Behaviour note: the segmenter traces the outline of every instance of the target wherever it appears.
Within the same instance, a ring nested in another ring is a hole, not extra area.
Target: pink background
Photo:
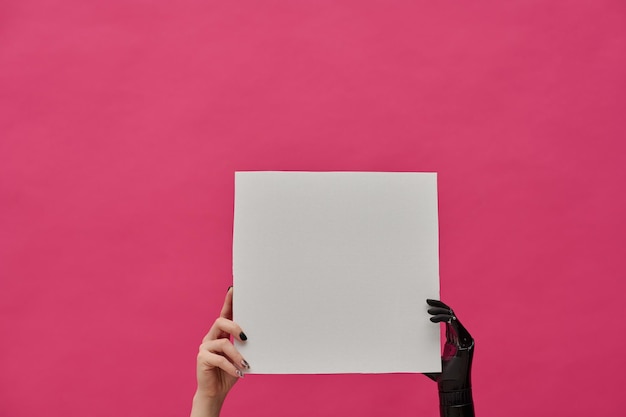
[[[200,340],[216,316],[230,281],[234,170],[439,171],[442,298],[452,305],[478,341],[473,382],[478,416],[621,415],[626,344],[624,295],[626,264],[625,130],[626,90],[626,4],[621,0],[569,1],[247,1],[63,1],[8,0],[0,3],[0,416],[168,416],[188,414],[195,385],[195,357]],[[223,416],[438,416],[435,384],[419,375],[254,376],[238,384],[227,401]]]

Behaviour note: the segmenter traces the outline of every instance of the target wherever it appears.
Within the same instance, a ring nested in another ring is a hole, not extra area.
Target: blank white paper
[[[235,204],[233,250],[234,298],[234,319],[244,330],[249,340],[236,346],[251,365],[250,373],[271,374],[391,373],[441,372],[439,325],[428,321],[426,298],[439,299],[438,228],[436,173],[308,172],[237,172],[235,178]]]

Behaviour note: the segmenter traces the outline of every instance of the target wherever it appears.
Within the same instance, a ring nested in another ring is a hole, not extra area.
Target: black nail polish
[[[241,332],[239,336],[241,337],[239,338],[243,341],[246,341],[247,339],[247,337],[244,332]]]

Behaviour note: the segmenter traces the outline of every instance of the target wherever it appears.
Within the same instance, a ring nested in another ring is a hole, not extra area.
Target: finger
[[[221,317],[216,319],[213,325],[203,340],[204,341],[213,340],[221,338],[223,334],[227,334],[231,335],[237,339],[241,341],[246,341],[247,337],[240,326],[236,323],[226,318]]]
[[[474,342],[472,337],[459,320],[455,316],[455,319],[451,321],[450,326],[457,335],[458,343],[459,347],[463,348],[467,348],[473,345]]]
[[[225,357],[207,350],[201,349],[198,355],[198,364],[203,367],[209,369],[215,368],[219,368],[230,375],[237,378],[243,378],[244,375],[242,371],[238,369]]]
[[[429,309],[428,308],[428,313],[432,315],[436,315],[443,314],[452,315],[452,311],[448,309],[437,307],[433,307]]]
[[[447,322],[448,322],[452,321],[453,317],[452,315],[446,314],[439,314],[430,318],[430,321],[434,323]]]
[[[223,306],[219,317],[223,317],[232,320],[232,309],[233,291],[233,287],[231,286],[227,292]]]
[[[218,340],[213,340],[203,343],[200,347],[200,349],[205,349],[213,353],[217,353],[223,356],[227,357],[232,364],[239,369],[249,369],[250,365],[232,343],[226,339],[216,339]]]
[[[436,307],[445,308],[451,310],[451,308],[447,305],[441,301],[432,299],[427,299],[426,301],[429,306]]]

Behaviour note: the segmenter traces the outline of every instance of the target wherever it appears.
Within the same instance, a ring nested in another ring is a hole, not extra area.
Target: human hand
[[[470,417],[474,416],[473,398],[471,388],[471,368],[475,343],[473,338],[458,319],[452,309],[441,301],[428,299],[427,303],[432,307],[427,312],[433,316],[429,319],[435,323],[446,322],[446,341],[442,357],[442,373],[424,374],[438,383],[440,402],[440,416]]]
[[[191,415],[193,417],[214,417],[218,416],[226,396],[237,380],[244,377],[244,371],[250,367],[247,362],[230,341],[231,336],[241,341],[246,341],[247,337],[239,325],[232,321],[232,304],[233,290],[231,286],[227,293],[220,315],[204,338],[199,348],[197,359],[197,389]]]

